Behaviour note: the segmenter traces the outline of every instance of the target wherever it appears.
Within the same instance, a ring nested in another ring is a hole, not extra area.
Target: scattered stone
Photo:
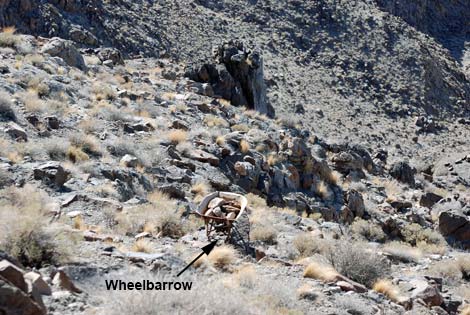
[[[113,241],[113,237],[109,235],[99,234],[93,231],[88,230],[83,232],[83,236],[85,240],[85,241],[89,241],[92,242],[97,241],[106,242]]]
[[[76,48],[72,42],[58,37],[54,37],[42,47],[41,52],[46,53],[52,56],[56,56],[62,58],[69,66],[76,67],[82,70],[86,70],[86,65],[82,55],[80,53]]]
[[[412,280],[411,283],[414,287],[413,291],[411,293],[411,297],[414,299],[420,299],[424,301],[428,306],[439,306],[443,303],[443,299],[437,287],[428,283],[427,281],[421,280]]]
[[[407,162],[402,161],[400,162],[394,163],[391,167],[390,172],[389,172],[391,176],[400,181],[404,183],[406,183],[412,186],[416,185],[415,184],[415,181],[414,176],[416,172],[416,169],[412,168]]]
[[[451,242],[449,243],[458,243],[462,245],[465,249],[470,249],[470,221],[468,216],[464,214],[462,210],[450,210],[441,212],[439,216],[439,229],[443,236],[447,237]]]
[[[24,279],[30,282],[35,289],[42,295],[51,295],[52,291],[50,287],[44,280],[41,275],[35,272],[29,272],[24,275]]]
[[[45,315],[46,311],[23,291],[13,285],[0,275],[0,310],[1,314],[10,315]]]
[[[195,160],[205,163],[208,163],[213,166],[218,166],[220,162],[219,158],[212,154],[199,149],[193,149],[183,153],[186,157]]]
[[[23,271],[19,268],[13,264],[6,260],[2,260],[1,262],[0,260],[0,276],[1,276],[8,281],[24,292],[27,292],[27,287],[23,277]]]
[[[5,130],[6,133],[10,136],[17,141],[27,141],[28,139],[26,131],[14,122],[10,122],[7,126]]]
[[[34,179],[43,181],[50,184],[53,184],[61,188],[67,180],[69,175],[69,173],[61,166],[59,162],[50,161],[46,163],[39,165],[33,168]]]
[[[137,167],[139,164],[139,159],[136,157],[129,154],[127,154],[123,156],[120,161],[121,164],[127,167]]]
[[[419,204],[424,207],[426,207],[430,208],[435,204],[440,201],[443,197],[434,193],[430,192],[425,192],[420,198]]]

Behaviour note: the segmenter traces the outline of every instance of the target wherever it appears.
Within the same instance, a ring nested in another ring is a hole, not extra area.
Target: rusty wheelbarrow
[[[228,192],[214,192],[204,197],[199,206],[195,214],[203,219],[205,224],[207,238],[211,241],[213,233],[220,232],[226,236],[226,243],[231,239],[231,231],[234,224],[242,215],[246,208],[248,203],[247,198],[239,194]]]

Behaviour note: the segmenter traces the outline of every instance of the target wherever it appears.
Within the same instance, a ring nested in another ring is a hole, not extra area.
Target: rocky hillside
[[[211,314],[470,314],[470,233],[470,148],[469,83],[461,64],[435,34],[436,29],[416,29],[412,17],[420,16],[411,7],[401,12],[388,1],[186,1],[24,1],[0,1],[1,24],[6,26],[0,36],[0,314],[185,314],[197,312]],[[203,197],[213,191],[231,191],[248,197],[247,214],[238,220],[229,243],[219,234],[217,247],[187,270],[180,279],[175,276],[209,243],[202,220],[193,214]],[[106,279],[129,281],[193,281],[192,291],[107,291]],[[454,2],[463,12],[447,26],[465,24],[465,3]],[[443,26],[448,16],[426,3],[424,12],[438,12]]]

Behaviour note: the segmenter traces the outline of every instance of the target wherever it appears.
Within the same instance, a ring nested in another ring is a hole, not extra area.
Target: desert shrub
[[[102,156],[102,151],[101,146],[97,139],[90,135],[78,134],[76,135],[72,135],[69,140],[71,145],[74,147],[78,148],[89,156],[99,157]]]
[[[147,253],[151,253],[153,252],[153,248],[149,240],[141,239],[135,242],[132,247],[132,251],[139,252]]]
[[[327,257],[332,265],[338,272],[355,281],[370,287],[379,279],[385,278],[388,274],[390,270],[390,265],[385,260],[385,259],[372,252],[365,250],[363,245],[357,244],[353,244],[349,241],[342,241],[336,246],[330,248]]]
[[[50,209],[49,200],[46,194],[35,187],[26,184],[23,188],[17,188],[12,186],[0,191],[0,249],[5,251],[17,259],[21,263],[26,266],[39,268],[45,265],[58,263],[63,257],[63,252],[55,241],[55,237],[50,230],[46,229],[48,222],[47,214]]]
[[[225,275],[203,276],[186,273],[181,277],[181,281],[192,281],[192,290],[186,290],[136,291],[108,291],[101,288],[97,291],[95,282],[91,283],[88,292],[99,291],[99,302],[102,310],[98,314],[114,315],[121,314],[144,314],[148,315],[159,314],[203,314],[222,315],[241,314],[245,315],[268,314],[303,314],[294,308],[298,305],[296,294],[296,289],[300,282],[293,277],[287,283],[281,279],[261,275],[256,277],[256,281],[238,282],[237,275],[234,279]],[[155,282],[172,281],[169,276],[158,273],[153,275],[146,274],[125,273],[129,275],[124,281],[135,281],[143,278]],[[116,279],[115,275],[111,274],[109,279]]]
[[[445,240],[440,233],[437,232],[428,228],[425,228],[415,223],[411,223],[413,224],[406,225],[401,231],[404,241],[405,241],[414,246],[418,245],[421,243],[427,244],[442,245],[444,246],[446,244]]]
[[[168,132],[167,137],[170,142],[174,144],[178,144],[183,142],[187,140],[188,138],[188,134],[187,132],[183,130],[178,129],[176,130],[175,130]]]
[[[5,169],[0,169],[0,189],[4,188],[6,186],[11,183],[11,177],[8,171],[4,170]]]
[[[391,242],[384,245],[383,251],[391,255],[400,261],[407,263],[413,262],[418,263],[422,256],[422,251],[415,247],[411,247],[408,243],[395,242]]]
[[[250,144],[244,139],[243,138],[240,142],[239,147],[240,147],[240,151],[243,153],[248,153],[248,152],[250,149]]]
[[[397,302],[399,299],[399,288],[393,284],[390,280],[382,279],[374,283],[373,288],[373,290],[382,294],[386,296],[391,300]]]
[[[329,282],[333,281],[337,278],[338,274],[338,272],[331,266],[322,263],[316,262],[311,262],[305,269],[303,275],[304,277],[309,278],[320,280],[325,282]]]
[[[233,247],[225,245],[222,245],[222,246],[214,248],[208,256],[208,258],[211,264],[215,267],[219,269],[228,270],[235,261],[237,257],[237,253]]]
[[[116,219],[118,223],[117,229],[128,234],[136,234],[145,231],[152,233],[159,233],[163,236],[176,237],[181,237],[184,233],[184,228],[181,219],[181,213],[176,207],[176,203],[165,194],[159,191],[156,191],[148,196],[149,204],[145,204],[130,208],[118,215]]]
[[[43,142],[42,144],[41,144],[49,158],[53,160],[57,160],[57,161],[65,159],[67,155],[67,151],[70,145],[71,144],[67,141],[61,138],[51,138]]]
[[[361,219],[356,219],[351,226],[351,231],[355,234],[360,236],[370,241],[380,242],[384,242],[386,240],[386,236],[382,229],[378,224],[368,221]]]
[[[0,92],[0,121],[14,121],[16,120],[16,116],[12,106],[12,101],[11,103],[10,96],[5,92]]]
[[[258,225],[254,225],[250,232],[250,239],[252,240],[259,241],[263,242],[267,244],[275,244],[277,241],[277,236],[278,232],[273,226],[265,224],[256,224]]]
[[[218,126],[223,127],[227,127],[229,126],[228,122],[224,119],[211,114],[209,114],[204,117],[204,123],[209,127],[216,127]]]
[[[296,236],[293,241],[293,244],[299,253],[301,257],[308,257],[321,252],[326,248],[323,242],[310,233],[303,233]]]
[[[16,30],[14,27],[5,27],[0,34],[0,47],[9,47],[14,49],[18,52],[24,54],[31,53],[32,49],[31,45],[23,40],[23,38],[19,35],[15,34]]]

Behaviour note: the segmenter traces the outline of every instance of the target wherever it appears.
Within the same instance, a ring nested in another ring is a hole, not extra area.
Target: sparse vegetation
[[[407,263],[413,262],[416,263],[421,259],[423,254],[421,250],[415,247],[411,247],[408,243],[393,242],[385,244],[383,251],[391,255],[400,261]]]
[[[385,278],[388,274],[390,270],[390,267],[383,257],[381,257],[371,251],[366,250],[363,245],[356,244],[352,244],[348,241],[343,241],[336,246],[331,248],[327,256],[327,257],[334,268],[343,275],[355,281],[370,287],[379,279]]]
[[[118,223],[117,229],[125,233],[133,235],[145,231],[155,234],[159,233],[161,236],[176,237],[182,236],[184,232],[183,225],[181,221],[181,213],[177,208],[175,202],[162,192],[157,190],[148,195],[149,204],[146,204],[130,208],[125,212],[119,214],[116,219]]]
[[[325,250],[325,245],[323,241],[314,236],[310,233],[303,233],[298,235],[294,238],[293,243],[294,247],[296,248],[300,255],[300,257],[308,257],[313,255],[317,253],[320,253]]]
[[[308,265],[304,271],[304,272],[303,276],[307,278],[311,278],[319,280],[326,282],[330,282],[335,280],[338,276],[338,272],[331,266],[317,262],[313,262]]]
[[[14,121],[16,120],[16,116],[12,106],[13,106],[9,95],[5,92],[1,91],[0,94],[0,121]]]
[[[132,247],[132,251],[139,252],[147,253],[151,253],[153,252],[153,248],[151,244],[148,240],[144,239],[139,239],[134,243]]]
[[[382,229],[378,224],[358,218],[352,223],[351,228],[353,234],[357,235],[366,239],[366,240],[378,242],[383,242],[386,240],[386,236]]]
[[[276,242],[278,232],[275,228],[269,225],[263,224],[258,224],[253,227],[250,232],[250,239],[252,240],[259,241],[263,242],[267,244],[275,244]]]
[[[237,257],[236,251],[231,247],[226,245],[222,245],[224,246],[217,247],[212,250],[208,257],[209,260],[213,266],[219,269],[225,270],[229,270],[231,266],[235,261]]]
[[[179,144],[186,141],[188,139],[188,135],[186,131],[177,129],[177,130],[170,131],[167,135],[168,140],[172,142],[174,144]]]
[[[243,138],[240,142],[239,147],[240,147],[240,151],[245,154],[250,150],[250,144],[244,139]]]
[[[0,249],[5,251],[14,257],[25,266],[40,268],[45,265],[58,263],[63,259],[65,251],[55,242],[55,236],[51,230],[47,228],[48,216],[50,209],[50,200],[44,192],[30,185],[27,185],[22,188],[17,188],[12,186],[0,191]]]
[[[398,287],[394,285],[391,281],[385,279],[381,279],[374,283],[373,288],[374,291],[381,293],[387,297],[392,301],[397,302],[399,299],[400,294],[399,291]]]

